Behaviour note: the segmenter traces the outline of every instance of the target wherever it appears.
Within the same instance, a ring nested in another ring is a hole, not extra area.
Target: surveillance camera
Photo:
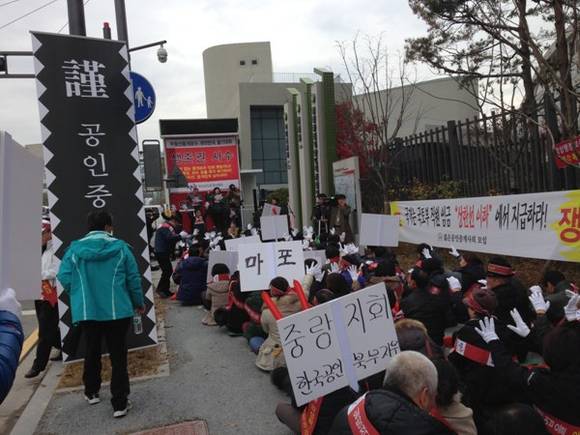
[[[161,45],[157,52],[157,56],[160,63],[165,63],[167,60],[168,54],[166,49]]]

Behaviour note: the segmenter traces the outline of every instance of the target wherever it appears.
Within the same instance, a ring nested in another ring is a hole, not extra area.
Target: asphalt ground
[[[132,384],[132,393],[130,397],[134,408],[123,419],[113,419],[108,387],[102,387],[100,404],[91,406],[86,403],[81,392],[54,395],[36,430],[35,434],[120,434],[197,419],[207,420],[211,435],[291,435],[290,431],[278,421],[274,413],[278,401],[287,401],[286,397],[271,384],[269,375],[259,370],[254,364],[255,358],[243,337],[229,337],[222,328],[202,326],[201,320],[205,312],[196,307],[182,307],[174,302],[167,302],[168,306],[165,319],[168,350],[170,357],[170,373],[168,377],[147,380]]]

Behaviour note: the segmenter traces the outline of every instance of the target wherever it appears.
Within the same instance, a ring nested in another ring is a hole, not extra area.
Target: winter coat
[[[123,241],[115,238],[103,231],[92,231],[82,239],[72,242],[68,248],[62,260],[57,277],[70,298],[72,318],[73,324],[85,320],[106,321],[132,317],[136,308],[144,306],[143,292],[141,282],[141,275],[131,248]]]
[[[381,389],[368,392],[364,399],[364,407],[368,420],[380,434],[397,435],[449,435],[453,433],[450,429],[414,404],[410,398],[398,391]],[[347,418],[348,407],[344,407],[338,414],[329,433],[333,435],[343,435],[352,434]]]
[[[448,299],[441,294],[433,294],[429,288],[423,289],[418,288],[413,290],[405,297],[400,301],[400,306],[406,318],[414,319],[422,322],[427,329],[429,335],[434,342],[439,345],[443,345],[443,338],[448,319],[449,305]]]
[[[180,235],[175,233],[175,230],[169,223],[165,222],[156,230],[155,235],[155,242],[154,247],[155,253],[160,254],[169,254],[173,252],[175,248],[176,243],[181,239]]]
[[[328,394],[324,396],[321,406],[313,435],[333,435],[330,431],[334,420],[340,411],[358,398],[359,394],[355,392],[348,386],[347,386]]]
[[[185,303],[199,305],[202,303],[201,293],[206,290],[207,285],[206,280],[208,263],[206,259],[195,256],[191,256],[179,262],[175,272],[179,277],[179,287],[176,298],[180,301]]]
[[[474,422],[473,411],[469,408],[461,403],[459,393],[457,393],[454,398],[452,403],[445,407],[438,408],[439,413],[444,419],[451,429],[458,434],[463,435],[477,435],[477,429]]]
[[[329,231],[331,228],[335,228],[338,235],[344,232],[345,234],[345,238],[344,243],[346,244],[354,242],[354,238],[350,224],[349,217],[351,212],[351,208],[349,206],[341,207],[336,206],[331,208],[330,215],[330,226]]]
[[[279,333],[276,320],[269,309],[265,308],[262,312],[261,319],[261,323],[263,330],[269,335],[260,348],[256,361],[256,365],[261,369],[267,371],[271,371],[277,367],[284,366],[285,362]],[[284,318],[301,310],[301,306],[297,296],[293,293],[289,293],[277,298],[272,298]]]
[[[468,290],[471,286],[475,284],[480,280],[485,279],[486,275],[483,263],[474,263],[472,264],[468,264],[464,267],[458,269],[455,271],[461,275],[460,281],[462,285],[462,291],[464,292]]]
[[[570,367],[566,370],[560,371],[552,371],[548,369],[538,369],[530,370],[514,363],[505,345],[499,340],[494,340],[489,345],[497,370],[503,372],[507,381],[507,388],[523,389],[527,394],[528,398],[540,411],[574,426],[580,427],[580,367]]]
[[[523,391],[509,387],[505,375],[492,366],[479,363],[460,354],[456,351],[452,351],[449,355],[448,359],[456,368],[464,386],[464,393],[463,402],[472,409],[475,415],[476,424],[487,418],[494,408],[517,401],[523,397]],[[490,348],[475,330],[479,326],[478,319],[471,319],[454,336],[456,348],[461,346],[459,341],[475,346],[480,349],[490,352]],[[495,324],[497,334],[505,342],[510,344],[510,348],[514,349],[516,343],[519,339],[508,329],[504,323],[496,319]]]
[[[0,404],[4,401],[12,386],[19,363],[19,359],[22,347],[24,336],[21,323],[17,316],[11,312],[2,310],[0,313]]]
[[[212,326],[217,324],[216,323],[214,318],[214,314],[217,309],[227,306],[228,300],[229,280],[228,279],[215,282],[213,281],[207,284],[207,288],[206,297],[210,302],[211,309],[206,315],[202,321],[202,323]]]

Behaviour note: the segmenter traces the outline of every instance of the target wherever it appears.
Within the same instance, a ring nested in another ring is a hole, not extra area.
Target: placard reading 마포
[[[277,323],[297,405],[301,406],[313,400],[349,385],[358,389],[358,381],[385,369],[390,359],[400,351],[384,282],[281,319]]]
[[[304,257],[302,249],[302,245],[300,241],[294,241],[290,242],[281,242],[246,244],[240,245],[238,251],[238,268],[240,275],[241,291],[251,291],[268,289],[270,281],[274,278],[280,276],[285,278],[291,283],[295,278],[304,276]]]

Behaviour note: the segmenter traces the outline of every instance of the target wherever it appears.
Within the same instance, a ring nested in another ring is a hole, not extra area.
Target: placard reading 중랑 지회
[[[277,242],[267,243],[245,244],[239,246],[238,255],[238,269],[240,273],[240,282],[242,291],[264,290],[269,288],[269,284],[272,279],[279,276],[286,278],[290,284],[295,278],[304,276],[304,258],[301,241],[293,241],[291,242]]]
[[[385,369],[390,359],[400,351],[384,282],[281,319],[277,323],[294,394],[298,407],[348,385],[358,390],[358,381]]]
[[[371,246],[397,247],[399,243],[399,217],[379,214],[369,214],[363,213],[361,216],[360,245]]]

